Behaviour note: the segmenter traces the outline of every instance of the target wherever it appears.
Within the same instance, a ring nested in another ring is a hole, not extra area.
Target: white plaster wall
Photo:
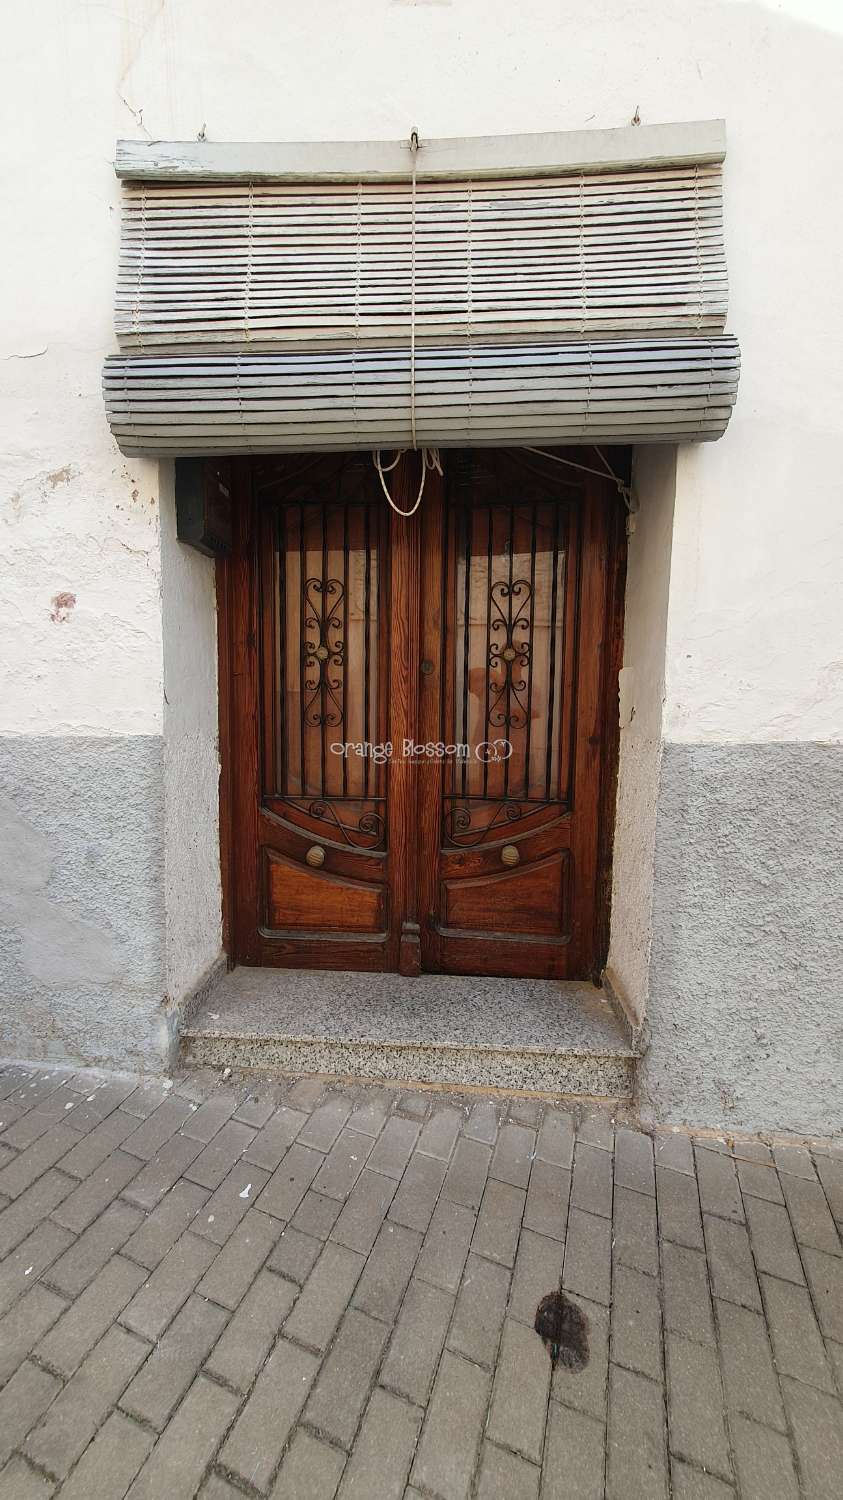
[[[213,560],[176,540],[174,463],[161,464],[161,523],[164,701],[164,788],[165,820],[166,976],[168,1000],[177,1001],[195,987],[221,955],[221,892],[219,846],[219,781],[216,604]]]
[[[3,202],[23,231],[4,237],[0,355],[0,495],[4,541],[0,623],[6,642],[0,697],[0,732],[158,732],[163,720],[156,467],[120,459],[105,430],[99,394],[99,364],[112,345],[110,322],[119,196],[110,166],[116,134],[239,139],[383,136],[519,131],[625,125],[638,105],[644,121],[725,116],[729,134],[726,197],[731,296],[730,325],[741,337],[745,363],[733,426],[722,443],[680,452],[669,623],[665,729],[668,739],[721,741],[838,738],[843,720],[843,591],[840,587],[843,516],[838,475],[843,403],[841,281],[834,264],[843,224],[840,194],[843,142],[838,101],[843,46],[840,6],[815,3],[743,4],[709,0],[598,0],[587,7],[572,0],[355,0],[316,0],[308,7],[267,0],[240,7],[223,0],[127,0],[114,8],[73,0],[36,0],[8,7],[4,19],[5,80],[2,101]],[[62,591],[77,597],[66,619],[51,621],[51,600]]]
[[[665,684],[665,653],[676,474],[676,447],[643,447],[634,455],[633,488],[638,508],[629,521],[625,607],[624,662],[619,681],[620,734],[618,788],[612,874],[611,935],[606,974],[633,1025],[641,1025],[646,1009],[652,926],[653,879]]]

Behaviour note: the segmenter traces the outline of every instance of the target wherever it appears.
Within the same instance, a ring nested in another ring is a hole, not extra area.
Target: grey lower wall
[[[843,1129],[843,747],[812,743],[749,745],[668,744],[664,747],[658,808],[649,1003],[650,1048],[640,1072],[642,1107],[664,1121],[827,1134]]]
[[[167,1059],[167,1029],[164,1012],[165,968],[163,740],[155,736],[88,738],[20,736],[0,740],[0,1056],[86,1062],[122,1068],[161,1071]]]

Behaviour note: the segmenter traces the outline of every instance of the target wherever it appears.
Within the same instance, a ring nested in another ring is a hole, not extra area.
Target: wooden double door
[[[236,466],[234,548],[219,572],[226,842],[224,866],[230,949],[240,963],[338,969],[539,977],[587,977],[603,962],[617,712],[619,565],[623,531],[617,487],[593,474],[594,452],[564,451],[582,470],[519,450],[444,453],[444,477],[429,471],[420,507],[409,519],[389,508],[369,453],[242,460]],[[407,454],[386,477],[397,505],[408,510],[418,491],[419,459]]]

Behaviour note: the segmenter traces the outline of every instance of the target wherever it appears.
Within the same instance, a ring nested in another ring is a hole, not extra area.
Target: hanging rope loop
[[[401,517],[408,518],[415,514],[421,503],[428,471],[435,470],[440,476],[444,475],[438,448],[424,447],[421,450],[421,477],[416,499],[411,509],[406,511],[401,509],[392,498],[384,476],[394,470],[404,455],[410,450],[404,449],[398,450],[392,462],[384,464],[381,457],[382,450],[373,450],[373,462],[377,472],[383,492],[392,510]]]

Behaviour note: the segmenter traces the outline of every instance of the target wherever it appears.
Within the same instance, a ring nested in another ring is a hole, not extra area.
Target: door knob
[[[420,668],[421,672],[425,675],[431,674],[434,670],[434,663],[428,659],[424,659],[421,661]]]
[[[502,862],[507,866],[516,866],[520,861],[520,853],[517,847],[512,844],[507,844],[502,847],[500,857]]]

